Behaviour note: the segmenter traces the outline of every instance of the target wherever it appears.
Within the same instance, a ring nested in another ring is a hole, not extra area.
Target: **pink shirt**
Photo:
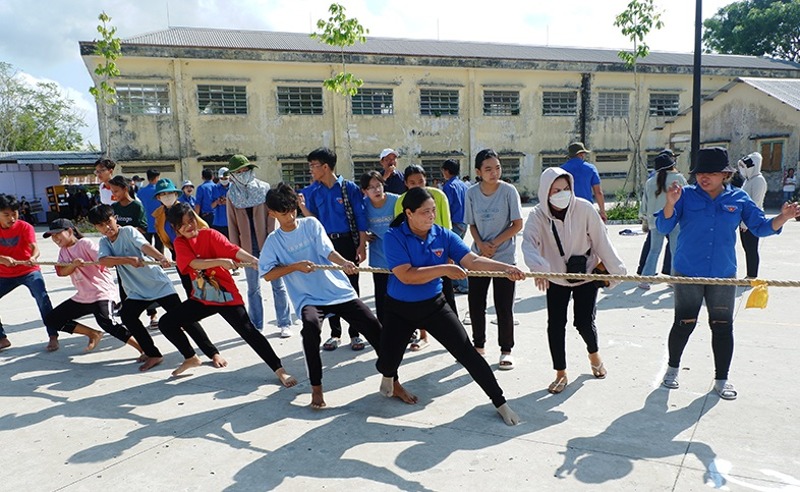
[[[118,300],[114,277],[109,269],[100,265],[77,267],[70,276],[71,280],[77,291],[72,300],[78,303],[87,304],[103,300]],[[80,258],[88,262],[97,262],[99,248],[97,244],[87,238],[78,239],[76,244],[70,247],[60,249],[58,263],[71,263],[75,258]]]

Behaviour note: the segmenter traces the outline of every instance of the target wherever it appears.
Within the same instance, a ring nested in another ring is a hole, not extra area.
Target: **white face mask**
[[[220,178],[218,182],[224,186],[226,186],[229,184],[230,180],[227,178]]]
[[[175,204],[177,200],[177,198],[174,193],[168,193],[170,194],[165,194],[161,195],[158,199],[164,206],[168,208]]]
[[[567,208],[570,202],[572,195],[571,190],[563,190],[549,197],[549,202],[555,207],[561,209]]]

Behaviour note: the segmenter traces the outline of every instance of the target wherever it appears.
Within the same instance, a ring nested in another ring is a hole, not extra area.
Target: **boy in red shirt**
[[[26,286],[36,301],[42,320],[53,310],[39,266],[35,264],[40,254],[36,241],[34,228],[26,222],[19,220],[19,203],[13,195],[0,194],[0,299],[20,285]],[[46,347],[46,351],[54,351],[59,348],[57,331],[48,330],[49,342]],[[11,346],[0,321],[0,351]]]

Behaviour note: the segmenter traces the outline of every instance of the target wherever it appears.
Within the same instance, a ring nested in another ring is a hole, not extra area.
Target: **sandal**
[[[678,376],[679,368],[673,368],[668,366],[667,370],[664,377],[662,381],[662,385],[670,389],[677,389],[679,386],[678,380]]]
[[[722,399],[729,400],[734,400],[737,398],[738,394],[733,385],[726,380],[715,380],[714,388],[717,393]]]
[[[410,345],[410,351],[414,352],[422,350],[428,346],[428,342],[427,339],[421,338],[416,338]]]
[[[607,372],[604,366],[604,365],[603,361],[598,365],[594,365],[590,363],[592,372],[595,378],[599,379],[603,379],[607,377]]]
[[[364,349],[365,348],[365,344],[361,338],[359,337],[355,337],[351,339],[350,347],[352,351],[359,351]]]
[[[562,393],[568,383],[567,377],[563,376],[552,382],[548,387],[548,392],[552,394],[557,394]]]
[[[150,324],[149,325],[149,329],[152,330],[157,330],[159,326],[159,322],[158,318],[151,318]]]
[[[330,351],[336,350],[339,346],[341,342],[340,338],[331,337],[322,346],[323,350]]]
[[[515,366],[515,362],[513,356],[510,354],[501,354],[498,367],[501,370],[512,370]]]

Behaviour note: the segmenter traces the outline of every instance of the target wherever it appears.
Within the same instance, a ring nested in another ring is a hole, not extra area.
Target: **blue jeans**
[[[454,290],[458,291],[463,293],[468,292],[468,279],[462,279],[458,280],[452,280]],[[463,239],[467,231],[468,227],[466,223],[452,223],[452,231],[456,233],[459,237]]]
[[[733,329],[733,317],[736,289],[733,285],[674,284],[675,306],[674,322],[670,331],[668,340],[669,356],[669,366],[675,368],[680,367],[680,362],[683,351],[697,323],[697,318],[704,299],[705,300],[712,336],[712,350],[714,358],[715,372],[715,379],[728,379],[728,373],[732,359],[734,346]]]
[[[263,320],[264,312],[260,286],[260,279],[257,269],[244,267],[247,284],[248,315],[253,324],[259,331],[263,330]],[[286,327],[291,325],[291,315],[288,294],[282,279],[270,282],[272,287],[273,297],[278,325],[280,327]]]
[[[795,192],[788,192],[785,191],[783,192],[784,202],[793,202]]]
[[[45,318],[53,309],[51,302],[47,293],[43,277],[40,271],[38,270],[22,276],[7,278],[0,278],[0,299],[9,293],[19,286],[24,285],[30,292],[36,301],[43,323]],[[0,340],[7,337],[0,321]],[[52,330],[48,328],[48,336],[58,336],[57,330]]]
[[[651,237],[650,249],[642,271],[642,276],[652,276],[656,274],[658,260],[662,250],[664,240],[666,236],[653,227],[650,231],[650,239]],[[669,246],[672,259],[675,257],[675,250],[677,243],[679,228],[675,227],[669,235]],[[673,271],[671,267],[669,271]]]

